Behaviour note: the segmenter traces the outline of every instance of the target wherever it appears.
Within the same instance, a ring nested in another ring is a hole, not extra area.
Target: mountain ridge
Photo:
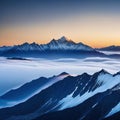
[[[73,57],[78,58],[90,57],[97,56],[101,56],[105,57],[106,55],[103,53],[99,53],[101,52],[97,51],[93,48],[80,42],[81,43],[75,43],[74,41],[70,40],[69,40],[65,37],[61,37],[60,39],[56,40],[54,39],[49,42],[50,43],[44,44],[40,44],[40,45],[34,42],[30,44],[28,43],[27,42],[20,45],[16,45],[11,47],[11,49],[7,49],[3,51],[0,55],[6,57],[34,57],[51,58],[49,59],[57,58],[61,58],[65,57],[69,58]]]
[[[55,120],[58,118],[64,118],[60,120],[64,120],[67,115],[65,111],[67,110],[69,114],[68,118],[72,118],[72,114],[74,118],[69,120],[75,120],[79,119],[84,120],[88,120],[96,118],[95,120],[103,120],[118,103],[119,103],[120,99],[119,93],[120,89],[120,76],[119,72],[116,74],[111,74],[103,69],[91,75],[85,73],[75,76],[71,76],[65,77],[62,81],[60,80],[33,96],[31,98],[24,102],[19,104],[12,107],[0,109],[0,119],[4,120],[5,119],[14,120],[18,119],[19,120],[24,120],[25,118],[28,120],[36,119],[37,120],[42,120],[44,117],[44,120],[50,120],[52,114],[53,118],[57,118],[51,120]],[[74,111],[76,111],[75,115],[73,115]],[[67,74],[64,72],[59,75],[63,74]],[[63,94],[60,94],[60,90],[61,92]],[[77,115],[77,118],[74,116]],[[120,109],[118,109],[119,113]]]
[[[54,49],[55,46],[53,45],[57,45],[58,50],[59,49],[63,49],[63,48],[66,43],[66,46],[71,47],[73,45],[78,47],[76,47],[77,49],[76,50],[80,48],[77,48],[81,45],[81,46],[85,46],[85,47],[89,49],[87,50],[91,50],[94,48],[87,46],[89,45],[86,45],[80,42],[81,43],[76,43],[71,40],[69,40],[65,37],[64,36],[62,37],[61,38],[57,40],[53,39],[49,42],[45,44],[40,44],[34,43],[36,42],[30,43],[26,42],[20,45],[17,45],[11,46],[15,49],[20,50],[20,48],[23,50],[29,50],[27,49],[31,50],[43,50],[43,47],[45,49],[49,49],[47,48],[52,47],[50,48],[54,50],[55,48]],[[70,48],[71,50],[73,49],[71,48]],[[58,46],[61,45],[63,46]],[[79,46],[77,46],[78,44]],[[36,46],[36,49],[35,48]]]
[[[35,42],[30,43],[26,42],[25,42],[21,44],[11,46],[7,46],[3,45],[5,46],[0,46],[0,51],[3,51],[4,49],[8,49],[8,50],[14,47],[29,46],[34,46],[39,47],[37,46],[41,47],[45,45],[48,45],[54,43],[52,44],[57,43],[63,43],[67,42],[75,45],[82,45],[87,47],[91,49],[92,51],[92,49],[101,50],[106,51],[104,50],[116,51],[120,51],[120,46],[113,45],[99,48],[94,48],[81,42],[79,42],[77,43],[72,40],[67,38],[68,37],[63,36],[62,37],[58,39],[54,39],[54,38],[50,41],[47,43],[43,44],[39,44]]]
[[[97,50],[106,51],[117,51],[115,52],[120,51],[120,46],[112,45],[110,46],[109,46],[97,49]]]
[[[53,76],[48,78],[44,77],[41,77],[37,79],[31,81],[15,89],[12,89],[1,96],[0,97],[0,101],[3,101],[4,103],[4,107],[2,102],[2,105],[0,102],[0,108],[9,107],[13,106],[14,105],[18,104],[24,101],[25,101],[39,92],[44,89],[61,80],[68,76],[69,76],[69,74],[65,72],[62,72],[61,74]],[[13,102],[13,104],[9,104],[11,103]],[[24,93],[22,92],[25,91]]]

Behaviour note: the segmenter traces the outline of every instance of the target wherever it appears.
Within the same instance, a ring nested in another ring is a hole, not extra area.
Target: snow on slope
[[[75,50],[90,51],[94,51],[94,49],[82,43],[76,43],[70,40],[69,40],[65,37],[61,37],[60,39],[56,40],[55,39],[51,40],[48,44],[40,44],[40,45],[35,43],[35,42],[30,44],[26,42],[26,43],[21,44],[23,45],[19,45],[13,46],[12,50],[25,51],[38,51],[53,50]]]
[[[84,94],[81,96],[79,95],[73,98],[73,95],[75,91],[61,100],[58,104],[58,106],[61,105],[60,109],[58,110],[61,110],[72,107],[76,106],[83,102],[89,98],[93,96],[98,93],[100,93],[112,88],[116,85],[120,83],[120,75],[116,75],[114,76],[108,73],[101,73],[98,77],[97,82],[98,84],[102,84],[101,86],[97,88],[92,92],[90,91],[89,93],[89,90]],[[85,89],[84,87],[83,89]]]
[[[86,45],[85,45],[82,43],[76,43],[72,41],[67,39],[67,38],[63,36],[62,38],[61,36],[61,38],[57,40],[53,39],[50,43],[48,43],[49,48],[52,50],[58,50],[56,49],[65,50],[80,50],[87,51],[91,51],[94,49],[90,47]]]
[[[113,108],[112,109],[108,114],[107,114],[105,118],[109,117],[116,113],[120,111],[120,103],[119,103]]]

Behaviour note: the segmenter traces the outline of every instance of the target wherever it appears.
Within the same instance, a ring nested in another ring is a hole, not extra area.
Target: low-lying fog
[[[120,61],[116,59],[103,58],[95,57],[83,59],[58,59],[54,60],[38,59],[32,58],[34,59],[26,60],[12,60],[1,57],[0,58],[0,95],[1,95],[12,88],[15,88],[22,85],[23,84],[37,78],[42,77],[40,76],[48,77],[59,74],[63,72],[67,72],[73,75],[81,74],[85,72],[92,74],[102,69],[104,69],[111,73],[115,73],[119,71],[120,71]]]

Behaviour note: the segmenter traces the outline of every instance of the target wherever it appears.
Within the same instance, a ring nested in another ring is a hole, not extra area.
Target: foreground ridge
[[[37,85],[41,85],[38,92],[35,93],[23,102],[24,101],[22,101],[14,106],[12,106],[8,108],[4,108],[0,109],[0,118],[1,120],[10,119],[14,120],[18,119],[23,120],[25,119],[30,120],[34,119],[35,120],[63,120],[67,119],[72,120],[79,120],[77,119],[86,120],[93,120],[91,119],[100,120],[107,120],[107,119],[111,120],[114,118],[118,118],[116,117],[120,115],[120,104],[119,106],[120,100],[120,76],[119,72],[113,75],[106,71],[106,70],[103,69],[91,75],[85,73],[76,76],[72,76],[65,72],[62,73],[56,76],[54,76],[50,78],[45,78],[43,77],[36,80],[34,80],[27,84],[15,90],[9,92],[2,96],[1,97],[0,99],[8,101],[16,98],[26,92],[25,88],[31,87],[31,89]],[[16,96],[12,93],[17,92],[17,96]],[[42,86],[40,82],[44,82]],[[18,92],[19,89],[22,92]],[[47,85],[46,87],[43,85]]]

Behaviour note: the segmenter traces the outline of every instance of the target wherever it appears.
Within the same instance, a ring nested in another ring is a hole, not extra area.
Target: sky
[[[53,38],[58,39],[63,36],[65,36],[70,39],[76,42],[82,42],[93,47],[102,47],[112,45],[120,45],[120,0],[0,0],[0,46],[7,45],[12,45],[21,44],[25,42],[29,42],[30,43],[35,42],[40,44],[47,43]]]

